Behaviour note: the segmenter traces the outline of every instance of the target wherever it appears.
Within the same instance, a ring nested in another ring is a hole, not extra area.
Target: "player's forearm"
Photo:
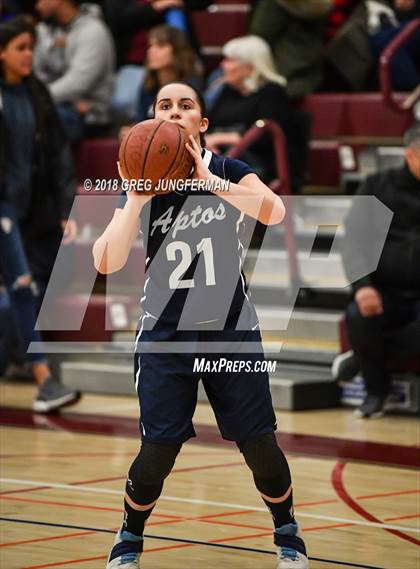
[[[282,222],[285,215],[285,207],[280,197],[275,194],[272,190],[260,182],[259,186],[254,188],[240,184],[236,184],[231,182],[229,186],[229,191],[222,192],[217,192],[218,195],[230,203],[235,207],[247,215],[257,220],[265,225],[274,225]],[[217,177],[213,177],[216,179],[221,180]]]
[[[142,208],[148,199],[141,197],[127,200],[124,209],[118,211],[103,233],[94,244],[93,249],[94,266],[101,274],[109,274],[118,271],[125,265],[132,246],[139,232],[140,224],[139,218]]]

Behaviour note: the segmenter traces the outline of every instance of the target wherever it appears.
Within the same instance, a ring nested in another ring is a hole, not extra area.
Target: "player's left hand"
[[[186,147],[194,159],[195,164],[194,168],[193,179],[201,179],[208,180],[212,179],[212,175],[204,161],[201,155],[201,149],[200,147],[192,135],[188,135],[189,142],[186,143]]]
[[[78,229],[76,221],[73,219],[61,220],[61,227],[63,231],[63,244],[67,245],[75,240],[77,233]]]

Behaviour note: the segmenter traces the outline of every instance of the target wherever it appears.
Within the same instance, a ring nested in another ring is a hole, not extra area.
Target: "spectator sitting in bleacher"
[[[390,64],[391,82],[394,89],[403,91],[415,89],[420,83],[420,30],[417,31],[394,56]],[[394,10],[395,18],[385,19],[370,37],[370,46],[373,53],[375,65],[378,62],[382,52],[387,46],[402,30],[407,23],[412,19],[420,17],[420,0],[394,0],[393,4]]]
[[[30,342],[41,342],[40,332],[35,329],[39,299],[37,284],[33,270],[35,264],[41,260],[44,268],[49,265],[48,277],[51,272],[60,242],[64,232],[65,241],[69,242],[75,238],[76,225],[68,220],[77,183],[75,178],[69,145],[66,140],[52,99],[44,85],[32,75],[32,55],[35,38],[35,30],[23,17],[0,25],[0,170],[2,174],[0,181],[0,276],[6,288],[27,363],[36,381],[38,392],[33,407],[36,412],[48,412],[77,401],[79,394],[66,388],[54,377],[45,355],[41,353],[25,354]],[[0,359],[3,368],[7,363],[7,354],[2,353]],[[9,321],[6,335],[11,336],[13,327]],[[0,375],[5,371],[0,368]]]
[[[272,49],[275,63],[278,71],[286,77],[288,82],[287,91],[290,98],[297,99],[313,92],[319,87],[323,78],[323,70],[322,55],[324,35],[328,19],[328,15],[333,5],[333,0],[258,0],[251,18],[250,33],[260,36],[265,39]]]
[[[362,0],[333,0],[333,7],[328,17],[328,22],[326,31],[325,38],[327,42],[332,40],[332,38],[336,36],[338,32],[343,26],[346,22],[355,8]]]
[[[309,136],[309,119],[305,114],[291,108],[285,89],[287,82],[283,76],[277,73],[268,44],[259,36],[246,36],[230,40],[223,48],[224,58],[222,62],[223,75],[218,81],[216,97],[211,97],[212,103],[209,114],[212,130],[206,137],[206,144],[209,149],[217,151],[238,143],[244,133],[259,119],[271,119],[283,128],[287,141],[293,191],[299,192],[303,179],[303,174]],[[247,159],[267,184],[277,175],[271,138],[268,134],[254,144],[247,155]]]
[[[100,7],[93,4],[81,4],[80,0],[37,0],[36,7],[43,21],[37,27],[38,40],[34,54],[34,67],[37,74],[47,85],[56,104],[67,134],[72,141],[77,141],[86,136],[97,134],[110,124],[111,101],[114,79],[114,48],[111,34],[102,20]]]
[[[368,177],[358,190],[358,196],[374,196],[386,205],[394,214],[376,271],[352,284],[354,299],[349,306],[346,313],[347,330],[352,350],[337,357],[333,366],[333,376],[340,381],[350,381],[360,370],[364,379],[367,395],[357,414],[363,417],[377,417],[382,416],[391,385],[391,375],[386,366],[387,359],[399,360],[420,354],[420,124],[410,129],[405,135],[406,151],[406,164],[402,168],[385,171]],[[366,203],[358,203],[357,198],[346,221],[346,238],[343,247],[343,262],[348,275],[363,272],[363,268],[369,261],[371,251],[381,250],[382,243],[377,231],[373,238],[368,233],[369,228],[375,228],[375,218]]]
[[[185,33],[174,27],[166,25],[162,25],[151,30],[149,34],[149,44],[147,54],[145,80],[139,94],[133,121],[138,122],[148,119],[153,118],[154,114],[152,106],[155,97],[160,88],[169,83],[175,81],[187,82],[196,88],[200,88],[203,71],[202,65],[192,48]],[[120,130],[120,139],[125,136],[131,126],[123,126]]]
[[[186,34],[177,28],[163,24],[149,31],[149,39],[147,52],[146,69],[144,84],[140,91],[135,118],[136,122],[154,117],[152,106],[155,97],[160,88],[173,81],[180,81],[189,83],[196,88],[200,88],[203,74],[203,67],[195,52],[194,52]]]
[[[199,48],[189,14],[189,10],[203,10],[212,2],[209,0],[104,0],[103,5],[105,19],[111,30],[116,44],[118,70],[113,98],[113,108],[120,114],[124,115],[129,119],[134,119],[140,90],[144,80],[146,56],[148,45],[148,33],[152,27],[165,24],[175,27],[186,33],[189,40],[195,51],[199,56]]]
[[[328,46],[326,54],[326,83],[329,90],[342,90],[361,91],[378,88],[377,63],[382,52],[388,44],[402,29],[405,24],[411,19],[420,16],[419,0],[363,0],[356,8],[349,19]],[[420,78],[419,65],[420,61],[420,35],[418,31],[403,48],[396,54],[391,63],[391,81],[394,88],[398,90],[412,90],[418,85]]]

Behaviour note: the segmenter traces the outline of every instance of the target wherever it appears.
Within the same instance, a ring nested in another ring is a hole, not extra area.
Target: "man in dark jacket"
[[[354,299],[350,304],[346,313],[347,330],[353,351],[338,357],[333,368],[333,375],[340,380],[350,380],[360,370],[364,378],[367,395],[357,414],[363,417],[377,417],[382,415],[391,384],[391,375],[386,366],[386,359],[403,359],[420,353],[420,125],[416,124],[405,135],[406,152],[406,162],[402,168],[385,171],[368,177],[358,191],[358,196],[375,196],[393,212],[393,219],[376,270],[352,284]],[[375,243],[377,224],[369,207],[359,208],[356,201],[346,221],[346,239],[344,244],[343,261],[348,275],[367,263],[372,251],[380,244]],[[373,229],[373,237],[368,235],[368,229]]]

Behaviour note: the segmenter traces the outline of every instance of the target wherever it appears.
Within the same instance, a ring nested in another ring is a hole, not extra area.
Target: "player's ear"
[[[199,129],[200,133],[205,133],[208,129],[209,124],[209,120],[205,117],[201,119]]]

